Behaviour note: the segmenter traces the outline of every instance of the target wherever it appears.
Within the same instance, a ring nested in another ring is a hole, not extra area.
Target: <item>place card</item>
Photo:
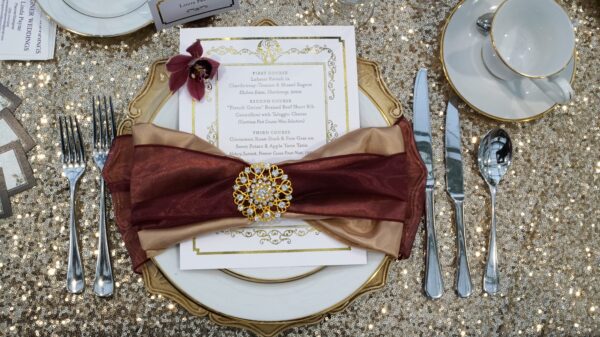
[[[23,148],[19,142],[12,142],[8,144],[0,147],[0,166],[3,170],[3,175],[8,193],[9,196],[11,196],[35,186],[35,181],[32,169],[28,161]]]
[[[358,88],[354,27],[238,27],[181,29],[180,50],[184,54],[187,47],[199,38],[203,48],[203,56],[217,60],[220,64],[218,72],[212,80],[205,81],[206,93],[200,102],[193,100],[185,87],[179,90],[179,130],[196,134],[230,155],[239,157],[251,163],[262,162],[274,163],[301,158],[312,151],[359,127]],[[265,223],[255,223],[247,227],[199,236],[180,245],[180,268],[187,269],[239,268],[366,264],[366,251],[340,242],[317,230],[304,221],[294,220],[279,220]]]
[[[180,24],[193,21],[239,8],[239,0],[150,0],[148,2],[157,30],[159,30]]]
[[[12,214],[12,208],[11,206],[7,188],[6,184],[4,179],[3,170],[4,169],[0,168],[0,219],[10,217]]]
[[[53,58],[56,38],[56,24],[43,14],[39,6],[35,0],[0,0],[0,60],[47,60]]]
[[[11,111],[15,111],[17,107],[22,103],[21,99],[9,89],[1,84],[0,85],[0,110],[6,109],[10,109]]]
[[[15,141],[20,141],[22,145],[26,153],[35,146],[35,143],[31,137],[23,127],[14,116],[8,109],[4,109],[0,111],[0,146],[3,146]]]

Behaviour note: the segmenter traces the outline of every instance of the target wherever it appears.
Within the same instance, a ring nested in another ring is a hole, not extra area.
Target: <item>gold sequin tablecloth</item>
[[[358,299],[344,311],[330,316],[321,324],[294,328],[282,334],[289,336],[486,336],[503,335],[600,336],[600,112],[600,2],[593,0],[561,1],[575,22],[579,62],[575,81],[576,99],[536,121],[519,124],[497,122],[481,116],[461,104],[462,131],[466,186],[465,218],[472,275],[476,288],[470,299],[460,299],[453,293],[455,236],[452,208],[445,191],[443,157],[443,112],[451,90],[444,77],[439,58],[439,39],[444,20],[457,1],[379,1],[372,21],[357,30],[358,55],[379,62],[390,90],[399,98],[408,117],[412,118],[411,99],[414,76],[418,67],[430,68],[432,122],[436,176],[436,217],[445,288],[443,299],[428,301],[421,293],[423,270],[423,229],[419,233],[411,258],[391,264],[387,287]],[[79,196],[80,232],[87,287],[82,295],[67,295],[64,285],[68,234],[68,186],[60,174],[56,113],[84,117],[83,128],[90,128],[89,94],[113,94],[121,119],[130,100],[140,89],[152,62],[177,53],[178,29],[170,29],[157,33],[150,26],[126,37],[105,39],[84,38],[59,28],[54,60],[43,62],[0,62],[0,82],[18,94],[24,101],[15,114],[39,145],[28,154],[38,185],[12,198],[14,216],[0,220],[0,336],[251,336],[250,332],[218,326],[205,318],[197,318],[167,299],[146,292],[141,277],[131,272],[131,264],[111,218],[109,225],[117,292],[111,300],[96,298],[92,291],[97,236],[98,170],[90,164],[81,182]],[[513,164],[501,186],[498,201],[498,239],[503,291],[495,297],[483,295],[481,284],[489,226],[489,195],[477,169],[475,155],[479,137],[496,125],[506,128],[513,137],[515,152]],[[281,25],[311,25],[319,23],[311,11],[313,1],[243,1],[240,10],[194,23],[188,26],[231,26],[248,25],[261,18],[271,18]]]

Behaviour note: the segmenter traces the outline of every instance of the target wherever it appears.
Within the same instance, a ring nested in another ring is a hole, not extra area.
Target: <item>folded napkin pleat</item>
[[[425,168],[416,150],[410,124],[402,117],[395,125],[389,127],[360,129],[343,136],[311,153],[301,160],[273,163],[285,172],[293,186],[293,196],[284,218],[303,219],[320,230],[348,244],[381,251],[398,258],[407,258],[410,253],[424,204]],[[225,155],[217,148],[193,135],[161,128],[150,124],[134,125],[132,135],[118,137],[113,145],[103,172],[104,177],[113,197],[117,222],[136,271],[150,257],[169,246],[203,233],[216,230],[247,225],[251,223],[238,209],[233,199],[233,186],[237,177],[249,164],[238,158]]]

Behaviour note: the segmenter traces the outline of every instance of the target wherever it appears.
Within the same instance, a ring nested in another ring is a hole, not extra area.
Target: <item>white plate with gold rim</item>
[[[239,268],[226,270],[231,274],[250,280],[267,283],[273,283],[290,281],[307,276],[320,270],[323,266],[309,266],[305,267],[251,268]],[[167,128],[178,130],[178,100],[177,95],[172,95],[167,101],[156,115],[152,121],[155,124]],[[388,125],[386,121],[369,98],[362,93],[359,93],[359,101],[361,120],[361,127],[382,126]],[[177,259],[177,270],[179,263]]]
[[[368,264],[352,266],[333,266],[321,268],[314,273],[314,267],[304,268],[293,267],[245,270],[234,270],[243,273],[245,277],[218,270],[179,270],[179,248],[175,246],[162,252],[143,267],[144,282],[150,292],[161,294],[177,301],[193,314],[201,316],[208,315],[210,319],[220,324],[247,328],[266,336],[272,336],[281,331],[292,326],[314,323],[322,320],[325,314],[341,310],[357,296],[367,291],[379,288],[385,284],[388,266],[391,259],[378,252],[368,252]],[[128,133],[133,123],[150,122],[166,127],[177,128],[177,97],[168,95],[167,78],[164,67],[165,61],[159,61],[153,65],[143,91],[129,105],[129,116],[119,125],[119,134]],[[359,73],[361,126],[385,126],[401,115],[401,106],[388,92],[375,63],[359,59]],[[290,281],[279,283],[263,283],[249,281],[245,278],[278,279],[291,276],[302,276]]]
[[[367,264],[363,265],[326,267],[315,273],[311,273],[315,267],[262,268],[242,269],[233,269],[235,273],[251,278],[265,280],[303,277],[288,282],[266,284],[246,281],[218,270],[180,270],[179,265],[179,246],[173,246],[154,258],[155,264],[174,285],[191,298],[214,311],[244,319],[262,321],[277,321],[298,319],[326,309],[345,299],[367,281],[384,260],[384,253],[368,252]],[[387,124],[383,116],[367,96],[361,93],[359,97],[361,120],[361,127],[386,126]],[[173,94],[158,114],[153,123],[164,127],[177,129],[178,98]]]
[[[152,18],[149,7],[146,0],[106,0],[102,1],[86,0],[37,0],[38,4],[45,13],[59,25],[65,29],[80,35],[88,36],[107,37],[124,35],[135,31],[152,23]]]
[[[503,121],[529,121],[540,117],[551,110],[556,106],[555,102],[528,79],[524,78],[519,81],[512,83],[498,79],[487,70],[483,62],[481,52],[482,43],[485,37],[477,30],[475,23],[478,17],[485,13],[494,11],[503,0],[463,0],[452,10],[442,31],[441,44],[441,60],[447,80],[456,93],[472,108],[476,111],[491,118]],[[576,55],[574,55],[567,67],[558,75],[572,82],[574,78]]]

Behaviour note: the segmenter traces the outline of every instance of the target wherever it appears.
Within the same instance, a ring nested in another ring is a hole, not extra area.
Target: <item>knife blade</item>
[[[427,69],[421,68],[418,72],[415,81],[413,100],[413,130],[417,149],[427,169],[427,175],[425,192],[426,196],[426,213],[425,217],[426,221],[426,265],[424,285],[424,290],[427,296],[433,299],[440,298],[443,293],[443,281],[439,261],[434,216],[434,191],[435,181],[433,169],[432,148],[429,103],[428,92]]]
[[[461,152],[461,133],[459,116],[455,97],[448,101],[446,112],[445,145],[446,173],[446,181],[447,191],[454,203],[455,209],[455,216],[457,239],[457,269],[455,289],[460,297],[467,297],[471,295],[472,291],[472,285],[466,250],[466,237],[463,219],[464,185],[463,166]]]

